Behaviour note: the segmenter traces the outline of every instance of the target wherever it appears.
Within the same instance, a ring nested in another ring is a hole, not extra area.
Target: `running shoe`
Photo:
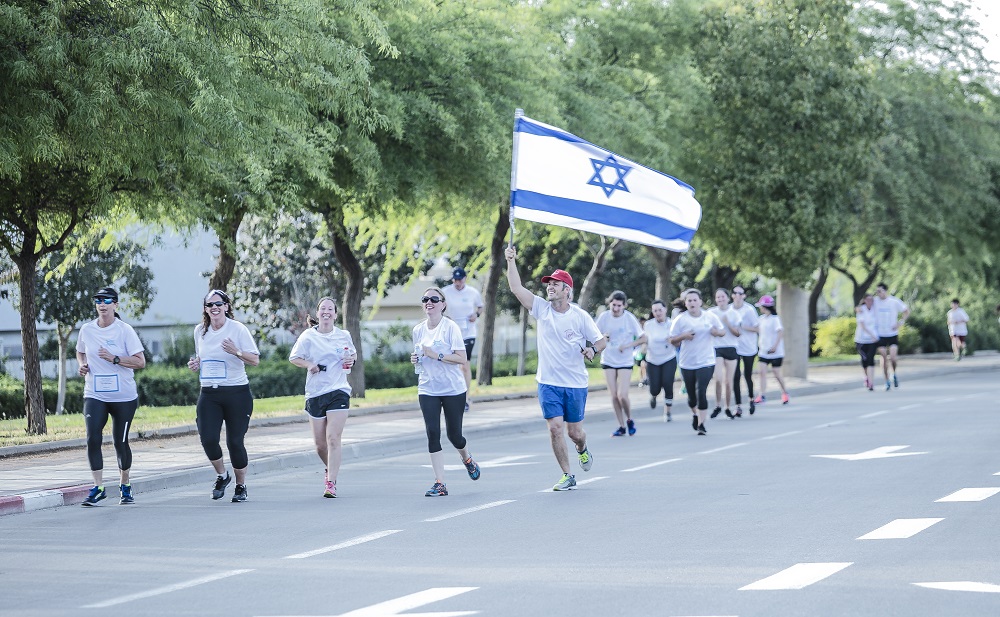
[[[735,417],[740,418],[743,414],[741,405],[737,405],[736,408]]]
[[[232,479],[229,473],[227,472],[225,477],[219,475],[216,480],[212,492],[212,499],[216,500],[220,499],[224,496],[226,487],[231,483]]]
[[[326,479],[325,484],[325,489],[322,497],[329,498],[336,498],[336,484]]]
[[[752,402],[758,405],[765,404],[766,402],[766,397],[763,395],[758,395]]]
[[[656,396],[651,396],[650,399],[650,408],[655,410],[656,406]]]
[[[686,385],[682,385],[681,394],[687,394]]]
[[[625,427],[620,426],[616,431],[612,433],[612,437],[624,436],[626,434],[626,430]]]
[[[700,424],[697,430],[699,436],[703,436],[707,435],[707,432],[705,427],[704,424]]]
[[[628,421],[627,419],[627,429],[629,436],[633,436],[636,432],[635,424],[633,420],[629,419]]]
[[[124,505],[136,503],[132,493],[132,488],[130,484],[120,484],[120,505]]]
[[[233,503],[246,502],[248,497],[247,488],[245,484],[236,484],[234,490],[234,494],[231,500]]]
[[[749,414],[752,415],[755,413],[755,405],[754,401],[751,401],[749,405]]]
[[[100,501],[106,498],[106,492],[103,486],[94,486],[90,491],[88,495],[82,503],[83,506],[95,506]]]
[[[728,418],[732,419],[735,417],[729,408],[726,408],[725,410],[725,414]]]
[[[789,397],[787,393],[782,393],[781,398],[783,406],[789,403]]]
[[[569,490],[577,485],[575,478],[573,474],[564,473],[561,479],[558,483],[553,486],[553,491],[558,491]]]
[[[425,492],[425,496],[429,497],[440,496],[448,496],[448,491],[445,484],[436,482],[430,489]]]
[[[892,378],[894,387],[898,388],[899,387],[899,383],[898,379],[894,373]]]
[[[672,420],[672,416],[670,406],[665,406],[664,413],[664,421],[667,422],[671,422]]]
[[[710,418],[714,419],[715,418],[722,412],[722,408],[720,406],[716,406],[711,413]]]
[[[465,467],[470,478],[474,481],[479,479],[481,474],[480,466],[475,462],[470,455],[469,459],[462,461]]]
[[[886,380],[885,385],[885,390],[887,391],[891,390],[891,382],[888,380]]]
[[[871,391],[874,389],[873,382],[869,382],[868,386],[868,390]]]
[[[468,401],[466,401],[464,408],[464,412],[467,413],[468,413],[470,409],[470,405]]]
[[[581,467],[584,471],[588,471],[591,469],[593,460],[591,453],[589,452],[589,448],[585,448],[583,451],[578,453],[579,461]]]
[[[699,423],[699,419],[697,415],[695,413],[692,417],[692,426],[693,430],[698,430]]]

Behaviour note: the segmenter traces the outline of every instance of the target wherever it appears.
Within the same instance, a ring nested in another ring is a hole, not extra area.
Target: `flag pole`
[[[516,187],[516,175],[519,141],[519,133],[517,125],[520,118],[524,116],[524,110],[516,107],[514,117],[514,123],[512,155],[511,184],[511,195],[509,211],[509,220],[510,234],[508,248],[514,247],[514,236],[515,232],[513,194]]]

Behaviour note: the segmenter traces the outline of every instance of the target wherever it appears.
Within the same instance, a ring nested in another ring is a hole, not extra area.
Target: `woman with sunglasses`
[[[464,365],[467,361],[464,340],[458,324],[444,316],[447,306],[443,292],[434,286],[426,289],[421,300],[427,319],[414,327],[412,333],[414,348],[411,361],[419,375],[418,386],[418,399],[424,420],[432,466],[435,476],[434,485],[424,494],[429,497],[449,495],[444,479],[444,461],[441,443],[441,415],[443,411],[448,439],[459,452],[471,480],[479,480],[481,470],[469,453],[466,440],[461,431],[467,391],[464,375]]]
[[[97,291],[94,298],[98,318],[81,326],[77,341],[76,350],[80,376],[85,377],[84,410],[87,438],[87,454],[95,485],[81,505],[93,506],[107,497],[103,482],[103,458],[102,453],[103,431],[110,415],[112,419],[112,433],[120,477],[120,505],[133,504],[134,500],[129,479],[132,455],[128,440],[128,432],[136,411],[138,400],[134,371],[145,367],[144,348],[134,329],[122,321],[117,312],[119,298],[115,289],[107,286]]]
[[[232,479],[223,462],[223,454],[220,442],[222,425],[226,425],[226,441],[236,481],[232,503],[247,501],[246,474],[249,460],[244,442],[253,408],[253,399],[245,369],[246,365],[256,366],[259,362],[259,351],[247,327],[234,319],[230,298],[223,290],[212,290],[204,299],[202,322],[194,328],[196,355],[189,360],[188,367],[199,374],[201,389],[197,405],[197,424],[202,446],[217,475],[212,492],[212,499],[221,499]]]
[[[346,423],[352,389],[346,378],[357,358],[357,352],[350,333],[335,326],[337,316],[336,301],[330,297],[322,297],[319,302],[315,318],[309,317],[310,327],[299,336],[292,348],[289,357],[290,363],[307,370],[305,389],[305,410],[309,416],[317,452],[325,467],[324,490],[323,497],[337,498],[337,479],[342,458],[342,434]]]
[[[669,332],[671,345],[680,345],[678,361],[688,397],[688,405],[692,413],[692,428],[700,435],[706,435],[705,423],[708,405],[707,388],[716,368],[716,361],[714,339],[725,335],[723,324],[715,314],[703,309],[701,294],[697,289],[689,289],[680,294],[685,303],[686,310],[674,319]]]

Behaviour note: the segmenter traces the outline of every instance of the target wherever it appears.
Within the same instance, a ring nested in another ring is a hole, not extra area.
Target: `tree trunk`
[[[713,284],[712,297],[713,305],[714,303],[714,294],[716,289],[724,289],[731,290],[734,284],[735,279],[739,272],[739,269],[735,269],[723,266],[712,266],[712,273]]]
[[[828,266],[824,264],[820,269],[817,280],[810,291],[808,302],[809,336],[809,342],[810,356],[813,356],[813,345],[815,341],[815,327],[818,322],[818,302],[822,295],[822,292],[828,279],[829,271]]]
[[[591,297],[593,294],[593,290],[600,275],[604,270],[606,266],[608,254],[614,252],[616,248],[620,245],[622,239],[616,238],[609,244],[606,236],[599,236],[601,244],[600,249],[595,253],[592,265],[581,286],[579,295],[577,299],[577,304],[586,311],[590,312]]]
[[[528,311],[525,307],[521,306],[520,311],[520,331],[518,353],[517,376],[524,376],[526,369],[526,356],[527,340],[528,318],[529,318]]]
[[[240,208],[231,214],[226,216],[214,227],[219,239],[220,253],[214,270],[209,281],[209,289],[226,291],[235,269],[237,246],[237,237],[240,226],[247,212],[247,208]]]
[[[484,302],[484,310],[481,318],[483,322],[481,341],[479,348],[479,360],[477,366],[477,384],[482,385],[492,385],[494,358],[494,341],[498,288],[501,274],[506,268],[506,260],[504,254],[504,240],[510,228],[509,217],[509,204],[504,200],[500,205],[497,212],[497,220],[491,241],[490,256],[490,265],[485,286],[483,290]]]
[[[66,371],[67,355],[67,348],[68,342],[73,330],[73,326],[67,326],[63,324],[57,323],[56,327],[58,342],[59,369],[58,374],[58,394],[55,415],[62,415],[64,411],[64,407],[66,392],[66,383],[67,375]]]
[[[680,258],[681,253],[644,245],[647,254],[655,265],[657,270],[657,275],[653,299],[660,299],[669,307],[673,299],[671,292],[672,278],[672,272]]]
[[[364,274],[360,263],[351,247],[347,231],[339,217],[342,212],[331,208],[325,216],[335,255],[345,275],[346,281],[342,311],[344,327],[351,335],[357,349],[357,361],[348,379],[352,389],[352,396],[356,398],[365,398],[365,367],[361,331],[361,322],[360,318],[364,286]]]
[[[34,253],[34,236],[26,234],[21,254],[15,261],[19,271],[20,299],[20,322],[22,339],[24,370],[24,402],[27,419],[27,434],[42,435],[47,433],[41,371],[39,362],[40,354],[36,326],[37,312],[36,295],[37,257]]]
[[[809,343],[808,294],[803,289],[782,281],[778,286],[778,299],[777,308],[783,327],[785,350],[785,356],[783,366],[783,372],[784,376],[806,379],[808,374]]]

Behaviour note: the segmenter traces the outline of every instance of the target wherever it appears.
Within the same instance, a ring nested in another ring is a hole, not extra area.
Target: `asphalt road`
[[[423,497],[432,480],[426,453],[350,463],[341,471],[338,499],[323,499],[321,465],[251,478],[248,503],[210,500],[210,484],[143,494],[134,506],[67,507],[0,517],[0,615],[186,615],[283,616],[492,615],[821,616],[866,615],[996,617],[1000,612],[1000,425],[997,420],[1000,385],[981,374],[960,374],[908,384],[892,392],[860,390],[797,398],[788,407],[768,402],[754,417],[710,420],[706,437],[696,436],[684,411],[668,424],[647,406],[644,391],[632,389],[639,433],[614,439],[610,421],[587,424],[594,465],[589,474],[576,469],[579,488],[565,493],[548,490],[560,478],[541,421],[538,432],[470,442],[473,453],[483,466],[482,479],[472,483],[447,446],[449,497]]]

